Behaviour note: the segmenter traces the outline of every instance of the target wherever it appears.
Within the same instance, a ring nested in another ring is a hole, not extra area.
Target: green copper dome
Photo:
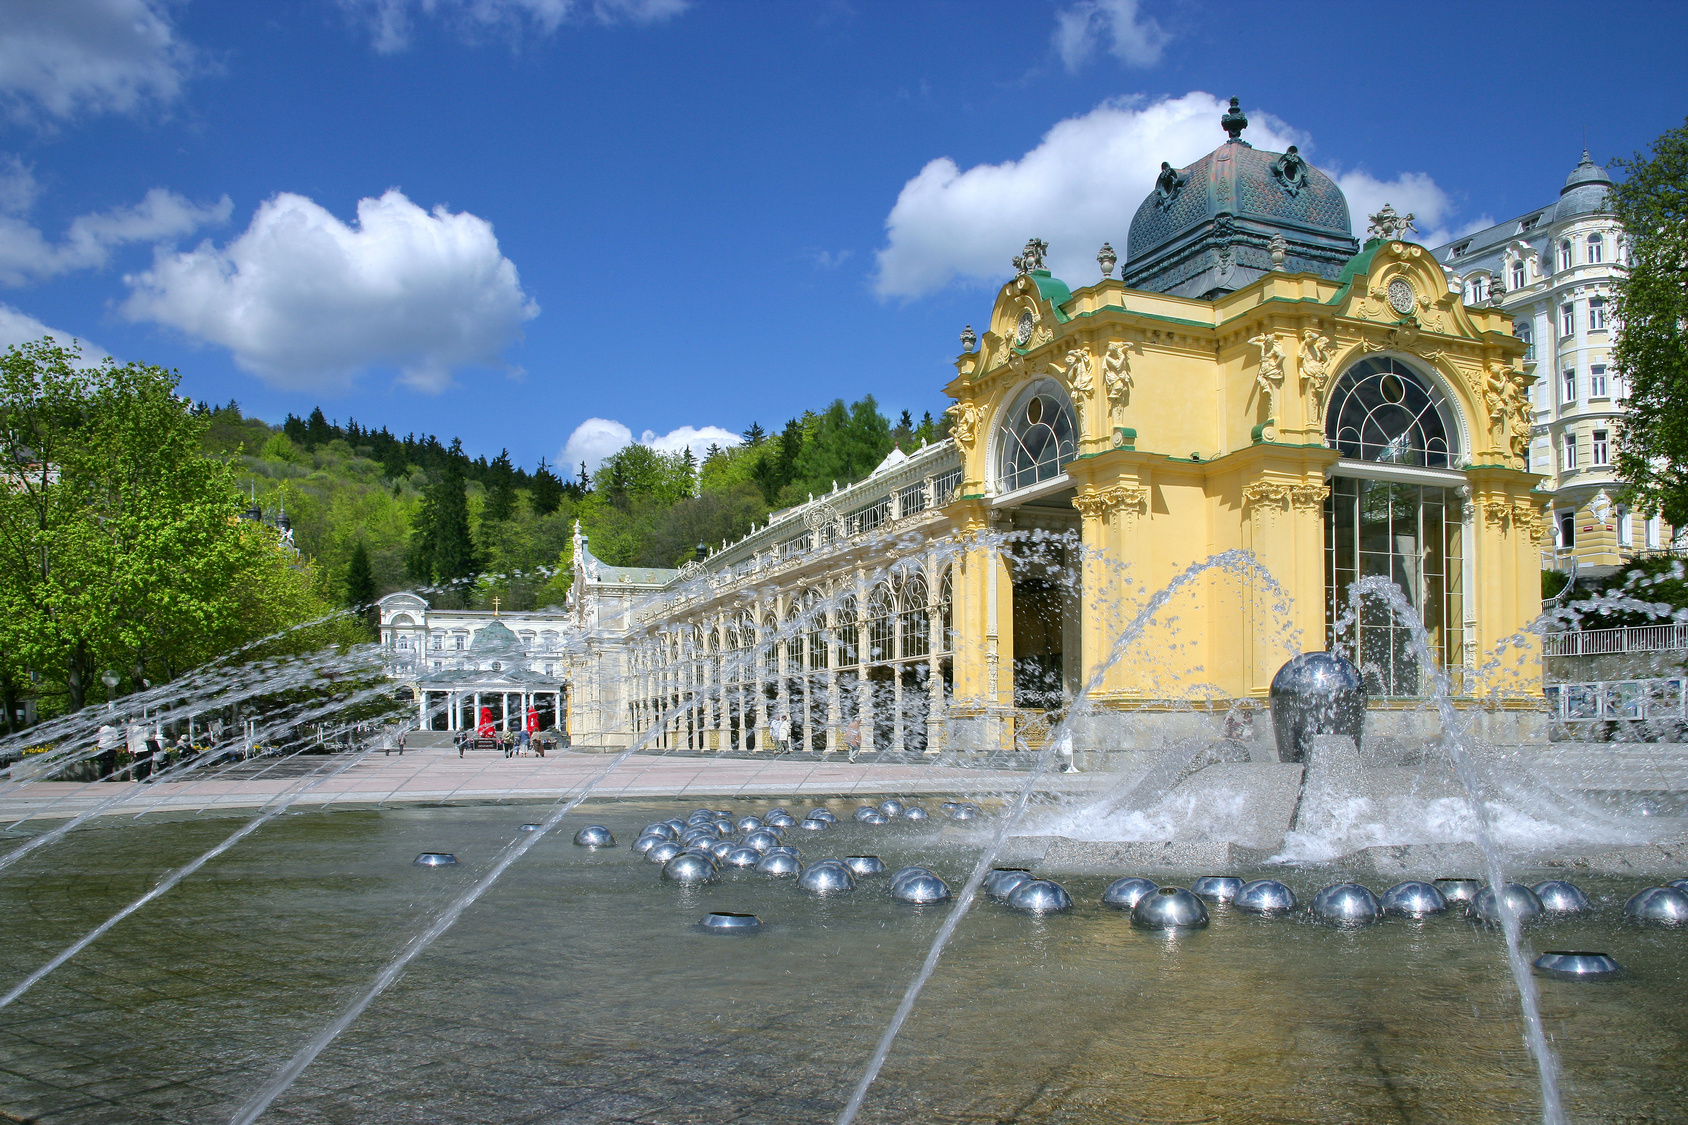
[[[1129,287],[1204,299],[1247,286],[1274,267],[1271,254],[1274,235],[1283,238],[1283,270],[1335,277],[1360,247],[1354,238],[1346,197],[1333,180],[1301,157],[1295,145],[1283,154],[1256,149],[1240,138],[1247,121],[1234,100],[1222,123],[1231,137],[1217,149],[1187,167],[1177,170],[1164,163],[1154,191],[1141,203],[1131,224],[1123,279]]]

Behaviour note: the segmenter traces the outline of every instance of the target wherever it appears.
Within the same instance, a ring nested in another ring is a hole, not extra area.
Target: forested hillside
[[[689,449],[667,454],[633,443],[609,458],[592,474],[556,469],[542,461],[531,470],[513,465],[506,451],[471,458],[458,442],[330,421],[319,408],[306,419],[290,416],[278,427],[242,415],[236,403],[196,408],[210,418],[204,441],[209,452],[230,458],[244,487],[271,520],[284,508],[301,550],[320,564],[349,605],[396,590],[478,576],[474,583],[440,596],[441,603],[486,604],[495,593],[512,610],[560,603],[568,585],[573,523],[580,519],[598,556],[611,564],[674,567],[694,557],[697,545],[737,538],[776,510],[867,475],[894,446],[910,450],[947,433],[947,418],[914,421],[906,411],[894,425],[869,397],[848,405],[842,400],[791,420],[775,434],[752,422],[737,447],[711,447],[700,462]]]

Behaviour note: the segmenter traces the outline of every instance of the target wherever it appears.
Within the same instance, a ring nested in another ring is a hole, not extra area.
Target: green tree
[[[1611,360],[1628,385],[1627,409],[1619,431],[1617,469],[1627,482],[1623,496],[1640,512],[1661,513],[1674,527],[1688,526],[1688,126],[1688,122],[1653,141],[1651,158],[1638,153],[1630,160],[1612,162],[1628,174],[1611,192],[1611,208],[1624,227],[1630,247],[1627,277],[1616,285],[1612,312],[1619,327]]]
[[[358,612],[366,625],[372,629],[378,627],[378,611],[374,605],[378,590],[368,552],[363,541],[359,540],[353,550],[346,572],[344,592],[344,602],[346,606]]]
[[[515,512],[516,498],[514,473],[508,450],[504,449],[490,465],[488,472],[486,503],[482,511],[482,521],[502,522],[509,519]]]
[[[424,582],[442,582],[468,577],[475,572],[474,546],[470,531],[469,510],[465,485],[455,460],[449,460],[434,475],[424,492],[421,505],[414,520],[409,568],[412,578]]]
[[[536,515],[545,516],[557,511],[564,494],[563,484],[542,458],[530,481],[530,502]]]
[[[178,398],[176,374],[143,364],[81,366],[79,354],[48,339],[12,348],[0,360],[0,454],[6,479],[0,502],[0,681],[37,680],[45,712],[84,707],[104,669],[116,670],[127,687],[164,680],[243,643],[328,614],[317,569],[280,545],[275,530],[239,518],[244,506],[231,465],[201,452],[213,415]],[[320,643],[301,632],[290,643]]]

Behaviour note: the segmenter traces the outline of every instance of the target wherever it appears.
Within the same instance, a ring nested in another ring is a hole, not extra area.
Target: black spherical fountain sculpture
[[[1270,705],[1280,760],[1287,763],[1305,763],[1316,734],[1349,735],[1359,747],[1365,718],[1366,690],[1358,668],[1341,656],[1326,652],[1309,652],[1292,658],[1275,674],[1270,689]]]

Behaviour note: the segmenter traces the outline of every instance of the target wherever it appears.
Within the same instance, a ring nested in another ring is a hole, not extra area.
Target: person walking
[[[771,725],[772,732],[778,751],[783,754],[790,751],[791,722],[786,715],[780,714],[775,717]]]

